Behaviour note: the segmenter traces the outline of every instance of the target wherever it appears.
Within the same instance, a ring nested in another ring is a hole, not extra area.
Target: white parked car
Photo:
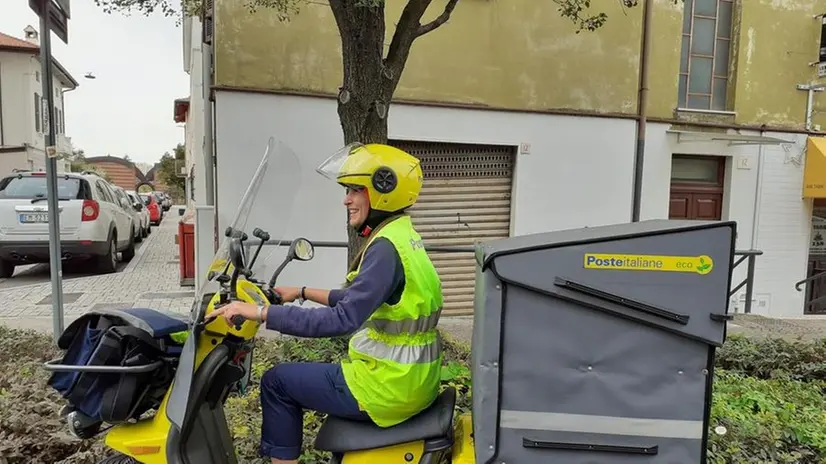
[[[94,173],[59,173],[57,181],[57,191],[60,211],[59,220],[62,260],[93,260],[100,272],[108,273],[116,271],[119,252],[124,262],[131,260],[135,255],[134,224],[132,216],[122,208],[112,187],[108,182]],[[46,172],[21,171],[7,175],[0,180],[0,277],[7,278],[13,274],[16,265],[49,262],[49,235]]]
[[[127,193],[126,190],[119,186],[111,185],[114,192],[120,205],[126,212],[132,216],[134,226],[133,229],[133,235],[135,243],[140,243],[147,234],[143,226],[142,219],[138,210],[133,201]]]
[[[126,193],[140,217],[140,227],[144,233],[143,236],[144,238],[150,234],[151,234],[151,224],[149,212],[144,202],[136,191],[132,190],[127,190]]]

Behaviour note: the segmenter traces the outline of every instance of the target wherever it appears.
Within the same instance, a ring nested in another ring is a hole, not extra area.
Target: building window
[[[678,106],[682,108],[710,110],[726,110],[726,99],[730,54],[733,0],[685,0],[679,86]]]
[[[37,133],[41,133],[41,99],[39,94],[35,93],[34,96],[35,123],[35,128]]]
[[[35,73],[35,77],[37,82],[40,82],[40,74],[37,70]]]

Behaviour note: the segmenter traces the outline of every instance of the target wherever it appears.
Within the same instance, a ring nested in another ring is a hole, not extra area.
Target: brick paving
[[[135,256],[119,273],[74,278],[63,282],[65,323],[94,307],[147,307],[178,312],[188,312],[194,292],[194,287],[183,287],[179,286],[178,254],[174,239],[178,223],[177,208],[172,208],[158,227],[153,228],[152,234],[140,244]],[[42,319],[45,324],[44,328],[51,328],[51,283],[47,279],[41,283],[19,286],[0,290],[0,324],[38,326],[38,320]],[[24,324],[15,324],[21,320],[26,320]]]

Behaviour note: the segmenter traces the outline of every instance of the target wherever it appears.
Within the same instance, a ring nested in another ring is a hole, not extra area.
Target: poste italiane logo
[[[713,268],[713,261],[711,257],[706,255],[696,256],[673,256],[645,255],[598,253],[586,253],[584,257],[584,267],[588,269],[607,270],[625,270],[696,273],[703,275],[709,274]]]

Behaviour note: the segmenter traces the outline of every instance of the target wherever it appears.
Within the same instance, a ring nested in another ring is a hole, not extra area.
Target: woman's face
[[[365,222],[370,210],[368,194],[366,188],[357,186],[346,187],[346,193],[343,204],[346,206],[348,212],[349,224],[351,227],[358,228]]]

